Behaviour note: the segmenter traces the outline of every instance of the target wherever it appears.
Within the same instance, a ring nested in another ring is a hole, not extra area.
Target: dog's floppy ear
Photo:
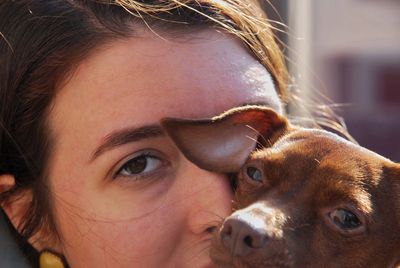
[[[264,136],[259,140],[271,140],[278,132],[282,133],[287,128],[289,124],[285,117],[279,115],[273,110],[269,108],[260,106],[246,106],[232,109],[220,115],[209,119],[187,119],[165,118],[161,120],[161,125],[186,157],[191,161],[200,167],[207,170],[226,173],[233,172],[237,172],[244,163],[251,151],[255,149],[259,135]]]

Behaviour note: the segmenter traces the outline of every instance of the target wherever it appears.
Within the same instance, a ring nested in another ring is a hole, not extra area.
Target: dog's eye
[[[350,230],[355,229],[361,226],[362,224],[358,217],[355,214],[348,210],[342,209],[336,209],[330,213],[329,216],[334,223],[339,227],[342,229],[346,230]]]
[[[263,181],[262,172],[258,169],[254,167],[247,167],[246,172],[248,177],[254,181],[258,182],[262,182]]]

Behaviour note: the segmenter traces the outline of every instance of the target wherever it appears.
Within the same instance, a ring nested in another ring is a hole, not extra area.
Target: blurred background
[[[295,81],[304,91],[304,95],[311,94],[317,90],[326,96],[340,107],[339,115],[343,117],[350,133],[361,145],[377,152],[395,161],[400,162],[400,0],[259,0],[270,19],[283,21],[288,27],[286,34],[277,32],[279,37],[291,48],[284,50],[289,59],[288,66]]]

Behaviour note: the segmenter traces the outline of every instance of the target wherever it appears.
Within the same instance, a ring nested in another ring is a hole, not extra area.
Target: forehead
[[[339,201],[351,201],[363,208],[366,212],[370,210],[370,205],[369,201],[374,187],[377,187],[382,176],[382,163],[384,158],[368,150],[356,145],[328,132],[316,130],[300,130],[288,134],[276,142],[272,147],[254,153],[251,158],[265,161],[266,178],[282,192],[289,192],[293,189],[300,189],[312,194],[314,200],[318,200],[318,205],[328,204]]]
[[[380,169],[382,164],[387,159],[367,149],[353,143],[335,134],[323,130],[311,129],[299,129],[284,136],[274,144],[269,152],[277,157],[281,157],[287,161],[301,162],[303,166],[312,165],[319,169],[326,169],[331,168],[333,173],[354,174],[363,171],[367,168],[371,174],[374,169]]]
[[[314,129],[299,128],[288,133],[281,138],[272,146],[271,150],[278,152],[293,153],[297,153],[304,156],[304,158],[311,157],[319,162],[324,161],[328,162],[332,160],[339,161],[337,165],[343,165],[347,162],[355,161],[368,163],[373,166],[373,162],[378,163],[387,160],[383,157],[371,151],[345,139],[336,134],[324,130]],[[345,161],[342,164],[341,161]]]
[[[119,113],[129,113],[136,112],[121,107],[136,105],[136,110],[149,110],[155,119],[161,116],[182,116],[182,110],[189,101],[194,104],[184,111],[186,117],[210,117],[243,102],[251,102],[256,101],[269,103],[275,109],[282,111],[271,77],[264,67],[250,55],[239,41],[228,36],[209,30],[205,30],[198,33],[197,37],[190,41],[179,39],[163,39],[152,34],[144,32],[139,36],[133,38],[114,41],[100,48],[91,56],[79,65],[74,73],[60,90],[55,99],[52,114],[64,115],[65,110],[72,106],[76,109],[68,110],[68,117],[84,118],[82,112],[93,113],[94,106],[102,106],[95,113],[114,114],[109,110],[119,108]],[[165,114],[165,110],[178,104],[183,108],[174,112]],[[195,101],[203,99],[207,100],[204,102]],[[157,109],[148,109],[150,106]],[[103,120],[109,119],[103,116]]]
[[[48,121],[55,141],[55,152],[62,162],[61,156],[70,157],[78,163],[87,161],[90,152],[111,132],[125,128],[132,128],[158,123],[161,118],[166,117],[192,118],[199,117],[211,117],[233,107],[247,103],[263,103],[282,112],[282,108],[271,77],[267,70],[246,50],[240,41],[212,30],[199,31],[191,41],[186,38],[177,40],[165,38],[149,33],[145,33],[131,38],[116,40],[99,48],[80,64],[59,90],[53,102]]]

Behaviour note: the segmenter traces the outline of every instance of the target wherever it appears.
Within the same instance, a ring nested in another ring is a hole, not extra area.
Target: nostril
[[[249,230],[248,235],[244,237],[243,243],[250,248],[255,249],[263,248],[266,244],[269,239],[268,235],[267,234],[264,230],[257,230],[251,229],[253,230]]]
[[[211,234],[214,233],[215,229],[216,231],[216,226],[211,226],[207,228],[206,231],[206,232]]]
[[[233,229],[231,225],[228,223],[226,224],[224,224],[222,231],[222,233],[226,236],[231,236],[232,234],[232,229]]]
[[[243,256],[248,254],[255,250],[265,247],[269,238],[267,233],[265,229],[260,228],[256,228],[252,223],[237,217],[231,217],[226,220],[223,225],[220,231],[220,235],[221,241],[226,248],[230,251],[232,255],[239,256]]]
[[[253,248],[254,248],[253,238],[251,236],[247,236],[243,239],[245,240],[243,241],[248,247]]]
[[[233,236],[232,232],[233,228],[232,227],[229,223],[225,223],[222,228],[220,232],[220,238],[222,242],[227,248],[231,248],[233,244],[233,240],[234,240],[232,236]]]
[[[234,238],[232,237],[236,234],[233,234],[233,227],[231,223],[231,221],[227,220],[229,221],[225,221],[220,232],[220,237],[222,241],[222,242],[227,248],[232,249],[232,247],[234,243]]]

